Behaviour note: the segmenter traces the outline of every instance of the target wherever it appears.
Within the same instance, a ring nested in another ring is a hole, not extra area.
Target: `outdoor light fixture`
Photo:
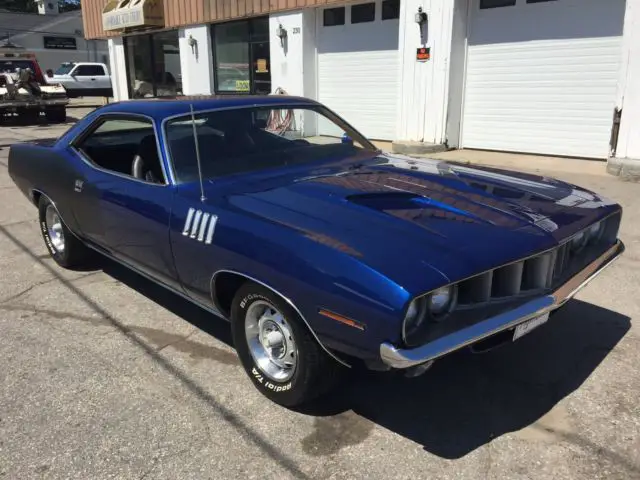
[[[286,37],[287,39],[287,30],[280,24],[276,32],[276,34],[280,39],[282,48],[283,46],[284,48],[284,44]]]
[[[197,47],[198,45],[198,41],[190,34],[187,40],[188,45],[191,46],[192,52],[193,53],[196,55],[196,59],[198,55]]]
[[[419,7],[417,12],[415,16],[415,22],[421,26],[427,22],[427,14],[423,12],[422,7]]]

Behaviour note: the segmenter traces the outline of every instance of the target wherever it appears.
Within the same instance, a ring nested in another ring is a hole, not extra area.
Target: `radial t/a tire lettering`
[[[276,403],[288,407],[298,406],[310,402],[331,389],[339,379],[342,367],[323,350],[295,310],[283,299],[270,290],[249,280],[239,290],[235,296],[232,305],[232,334],[235,346],[242,364],[249,377],[256,388],[267,397]]]
[[[64,223],[54,204],[45,195],[41,195],[38,205],[39,211],[39,226],[45,245],[51,256],[57,264],[65,268],[74,268],[80,266],[86,262],[89,256],[89,250],[68,228]]]

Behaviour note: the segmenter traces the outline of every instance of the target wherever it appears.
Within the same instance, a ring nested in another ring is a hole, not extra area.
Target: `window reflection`
[[[182,95],[182,84],[178,38],[178,30],[153,34],[125,37],[124,45],[126,54],[129,89],[131,98],[144,98]]]

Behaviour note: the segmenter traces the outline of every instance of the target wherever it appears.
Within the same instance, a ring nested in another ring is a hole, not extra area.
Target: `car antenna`
[[[204,192],[202,171],[201,166],[201,160],[200,155],[198,138],[197,134],[193,104],[190,104],[190,108],[192,123],[193,132],[195,147],[196,157],[198,169],[198,173],[200,185],[201,196],[200,199],[203,203],[206,199]]]

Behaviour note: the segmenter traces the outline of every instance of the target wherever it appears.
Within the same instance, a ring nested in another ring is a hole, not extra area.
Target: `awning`
[[[120,30],[136,27],[164,27],[164,17],[163,0],[109,0],[103,10],[102,15],[103,30],[107,31]]]

